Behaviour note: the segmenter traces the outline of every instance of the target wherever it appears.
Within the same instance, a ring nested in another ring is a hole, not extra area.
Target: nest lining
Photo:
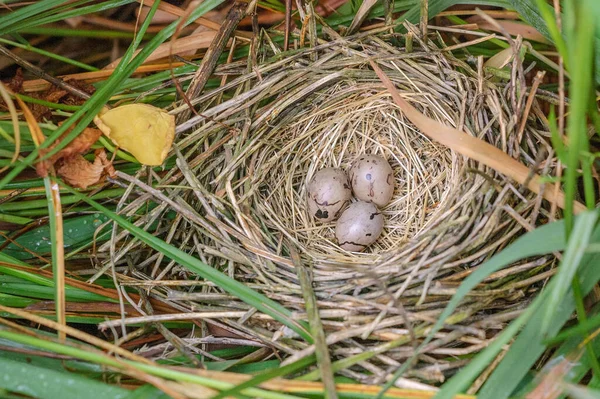
[[[340,83],[323,92],[318,93],[317,99],[295,116],[296,121],[283,130],[272,131],[269,136],[263,138],[257,152],[255,169],[260,170],[251,181],[252,186],[257,187],[252,196],[258,218],[266,221],[270,228],[283,234],[317,265],[335,258],[338,263],[376,261],[383,252],[399,249],[410,239],[417,237],[442,212],[447,192],[457,184],[461,160],[457,157],[453,160],[451,151],[431,141],[413,128],[387,97],[374,89],[372,83],[354,81],[351,86],[346,82]],[[352,162],[363,154],[376,154],[388,159],[395,173],[396,188],[392,202],[382,209],[386,223],[384,233],[370,249],[368,254],[351,253],[338,248],[334,236],[334,223],[318,224],[307,211],[306,198],[307,183],[318,169],[332,166],[347,170]],[[433,108],[444,106],[429,96],[422,96],[422,100]]]
[[[358,350],[380,350],[390,339],[400,345],[407,337],[404,312],[425,326],[432,322],[470,271],[521,233],[524,225],[536,225],[545,208],[541,198],[520,190],[502,176],[427,139],[401,113],[368,65],[368,58],[376,59],[404,97],[423,114],[490,142],[533,168],[540,152],[547,147],[545,125],[533,115],[519,138],[518,125],[524,102],[515,97],[518,82],[492,83],[465,63],[441,51],[432,42],[412,53],[381,43],[391,37],[361,34],[355,43],[351,39],[302,50],[287,58],[266,63],[269,49],[264,49],[262,62],[251,72],[226,70],[227,76],[238,72],[240,76],[192,101],[203,104],[200,115],[178,126],[177,166],[161,177],[153,175],[163,194],[170,199],[136,222],[145,227],[171,210],[178,212],[175,221],[162,222],[162,237],[296,312],[299,318],[305,317],[301,288],[289,256],[291,244],[311,268],[311,276],[333,355],[338,358],[349,357]],[[361,254],[345,252],[335,244],[332,225],[316,225],[306,211],[306,183],[319,168],[330,166],[346,168],[354,158],[367,152],[385,156],[394,168],[397,187],[391,204],[384,208],[386,231],[369,252]],[[508,321],[512,316],[497,317],[520,306],[544,279],[535,277],[554,263],[552,257],[517,264],[480,286],[464,301],[452,323],[477,326],[454,334],[484,344],[478,329]],[[161,263],[163,256],[134,241],[116,250],[117,265],[127,261],[139,265],[134,274],[139,279],[178,278],[175,262]],[[240,322],[220,321],[261,340],[272,341],[270,335],[281,327],[252,312]],[[221,292],[214,286],[200,281],[194,288],[156,287],[151,294],[164,299],[185,297],[192,291],[205,294]],[[246,305],[235,299],[217,304],[188,297],[172,301],[183,309],[247,309]],[[387,367],[376,357],[362,363],[367,370],[344,371],[365,376]],[[294,355],[301,343],[277,342],[276,348]],[[385,352],[394,361],[406,358],[406,352],[390,346]],[[125,206],[123,213],[133,214],[150,194]],[[463,343],[464,353],[477,352],[483,346]],[[555,161],[550,157],[542,163],[547,173]],[[455,339],[433,345],[431,350],[453,344]],[[428,367],[421,361],[415,369]],[[428,380],[415,371],[412,376]]]

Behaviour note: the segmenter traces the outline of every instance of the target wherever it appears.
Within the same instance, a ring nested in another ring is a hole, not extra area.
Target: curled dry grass
[[[229,78],[221,87],[190,100],[200,108],[197,115],[178,125],[175,151],[178,166],[159,176],[151,172],[126,179],[131,188],[120,202],[120,213],[138,216],[136,225],[147,228],[158,220],[161,237],[296,312],[297,318],[306,319],[302,289],[289,254],[296,249],[310,272],[335,371],[367,383],[380,383],[414,350],[410,343],[421,338],[469,271],[510,242],[515,236],[551,217],[541,197],[522,189],[493,170],[429,140],[408,121],[369,66],[368,59],[376,60],[406,100],[427,116],[491,143],[540,174],[551,173],[555,165],[543,116],[537,104],[525,112],[528,92],[520,68],[515,70],[511,82],[496,82],[475,66],[459,60],[431,41],[426,45],[416,38],[413,52],[394,46],[396,36],[382,31],[362,33],[282,55],[266,42],[255,54],[259,62],[249,71],[241,62],[218,67],[217,74]],[[113,239],[98,250],[111,254],[118,271],[131,264],[120,284],[149,288],[151,297],[169,302],[183,311],[212,312],[209,324],[222,323],[234,328],[241,336],[272,346],[288,356],[289,363],[315,351],[272,320],[204,281],[193,281],[178,265],[134,240],[122,240],[128,233],[114,228]],[[330,166],[346,168],[356,157],[369,152],[387,157],[395,171],[397,187],[392,202],[383,209],[386,219],[384,234],[368,252],[361,254],[345,252],[336,245],[332,225],[316,225],[306,212],[306,183],[319,168]],[[465,363],[453,357],[476,352],[485,347],[492,331],[516,317],[540,284],[552,274],[553,257],[543,257],[518,264],[493,275],[467,298],[408,375],[431,384],[442,382],[445,373]],[[146,213],[146,200],[158,199],[159,205]],[[171,111],[177,114],[185,111],[185,105]],[[403,379],[401,386],[416,387]],[[520,133],[522,118],[529,118]]]

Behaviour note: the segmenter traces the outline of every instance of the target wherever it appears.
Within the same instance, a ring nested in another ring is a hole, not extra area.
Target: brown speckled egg
[[[351,198],[351,190],[347,175],[343,170],[335,168],[326,168],[317,172],[310,181],[308,185],[308,206],[310,214],[314,216],[319,222],[328,222],[337,218],[347,205]]]
[[[349,174],[353,192],[357,199],[373,203],[380,207],[387,205],[390,201],[393,195],[395,182],[392,168],[386,160],[376,155],[362,155],[352,165],[349,171]]]
[[[361,201],[357,201],[349,206],[342,214],[337,222],[335,231],[339,246],[344,249],[350,251],[358,252],[362,251],[377,240],[382,232],[384,224],[384,219],[382,214],[373,203]]]

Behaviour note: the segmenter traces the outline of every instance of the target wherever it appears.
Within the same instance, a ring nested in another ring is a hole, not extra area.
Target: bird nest
[[[340,372],[372,384],[380,382],[413,352],[410,343],[424,335],[466,275],[526,229],[548,218],[545,201],[494,170],[433,141],[409,121],[368,63],[374,59],[394,84],[401,96],[427,117],[488,142],[537,172],[549,173],[554,165],[548,140],[549,132],[536,112],[524,112],[528,91],[516,89],[525,80],[520,68],[509,82],[487,75],[473,62],[460,61],[435,43],[424,44],[416,37],[413,51],[394,46],[398,34],[368,32],[283,54],[268,45],[255,52],[256,65],[230,64],[219,67],[216,74],[229,79],[190,101],[199,107],[196,115],[178,125],[175,149],[177,166],[162,175],[145,176],[160,188],[159,205],[137,220],[141,227],[160,221],[157,235],[295,312],[298,319],[306,318],[302,290],[291,254],[295,251],[309,271],[330,350],[334,360],[370,352],[373,356]],[[440,382],[448,371],[465,363],[447,356],[469,354],[484,348],[496,329],[512,319],[547,276],[554,261],[552,257],[527,260],[493,275],[470,294],[407,375],[429,383]],[[318,224],[307,210],[307,183],[318,169],[329,167],[347,168],[361,154],[377,154],[389,160],[397,184],[391,202],[381,210],[386,222],[381,238],[363,253],[346,252],[336,244],[333,223]],[[211,284],[185,274],[186,284],[155,285],[152,294],[178,304],[181,309],[223,311],[224,317],[211,321],[263,344],[273,345],[293,360],[311,352],[290,331]],[[117,266],[128,260],[137,266],[131,277],[143,280],[177,279],[184,270],[141,243],[132,242],[113,252]],[[159,194],[140,183],[147,194],[129,203],[124,197],[122,213],[134,215],[144,200]],[[248,311],[242,318],[231,319],[227,311]],[[187,109],[187,104],[171,111],[177,115]]]

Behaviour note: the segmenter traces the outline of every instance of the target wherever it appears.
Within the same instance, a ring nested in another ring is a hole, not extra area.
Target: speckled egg
[[[336,224],[336,228],[335,233],[340,247],[349,251],[359,252],[364,250],[378,239],[382,232],[384,224],[384,220],[383,216],[376,206],[372,202],[357,201],[349,206],[342,214]]]
[[[350,180],[353,192],[357,199],[373,203],[380,207],[387,205],[390,201],[393,195],[395,182],[392,168],[384,158],[374,155],[362,155],[352,165],[349,171]]]
[[[349,181],[347,175],[343,170],[335,168],[325,168],[317,172],[310,181],[307,188],[308,196],[308,206],[310,214],[314,216],[319,222],[328,222],[336,219],[345,208],[351,199],[351,190]]]

